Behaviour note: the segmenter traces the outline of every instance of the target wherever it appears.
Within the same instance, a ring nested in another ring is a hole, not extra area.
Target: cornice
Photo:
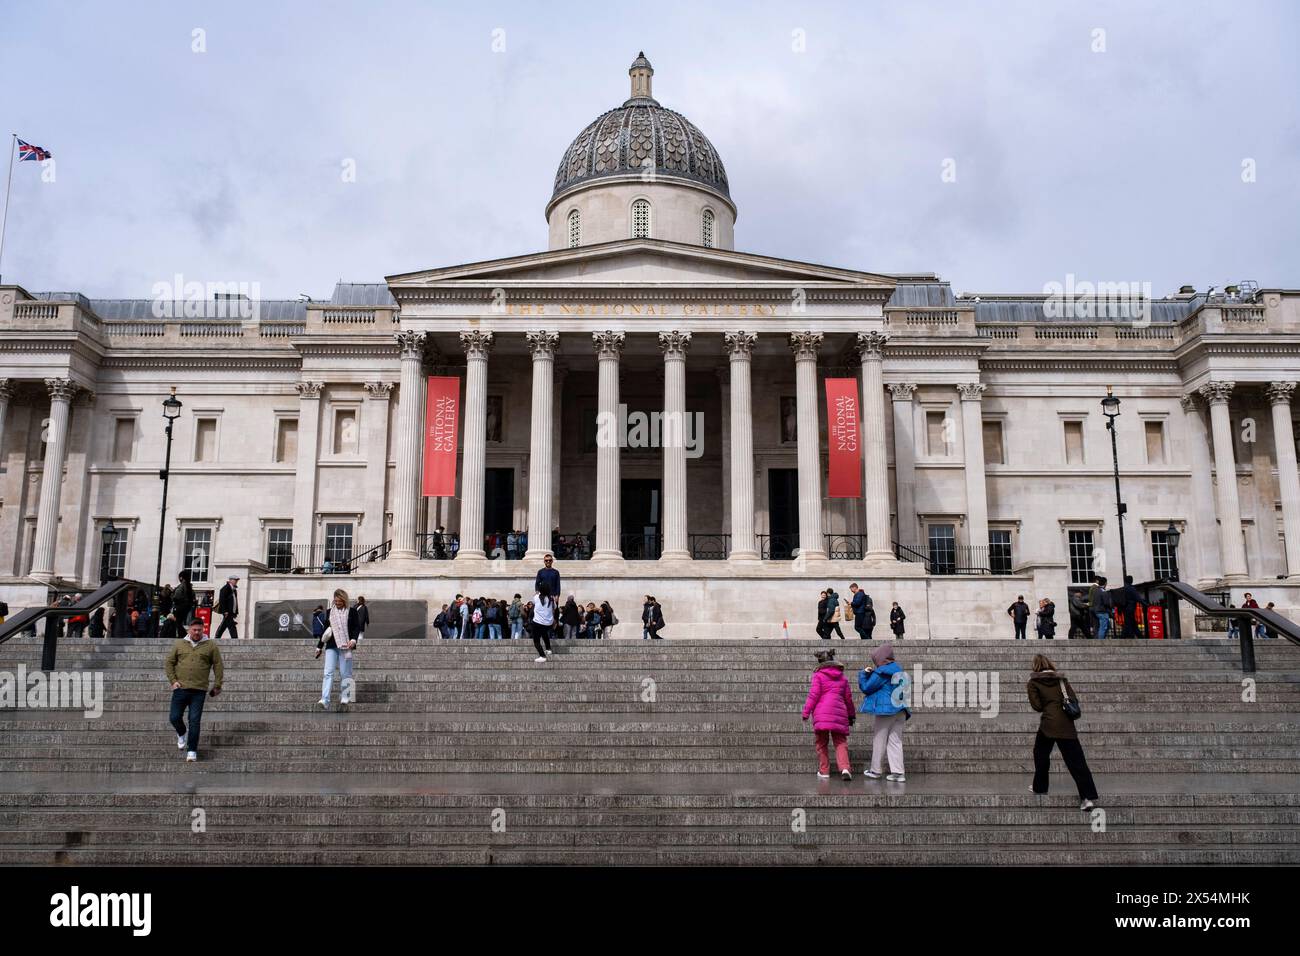
[[[1096,358],[1073,357],[1069,358],[1020,359],[983,357],[980,368],[992,371],[1067,371],[1086,372],[1102,370],[1129,371],[1144,371],[1171,374],[1179,374],[1180,364],[1171,358],[1166,360],[1138,357],[1128,359],[1121,355],[1107,354]]]
[[[165,355],[137,355],[105,356],[101,367],[108,369],[247,369],[270,370],[297,370],[302,366],[299,357],[295,354],[279,357],[240,356],[237,352],[227,356],[215,356],[210,353],[191,355],[173,353]]]
[[[508,288],[513,296],[534,301],[677,301],[688,302],[711,301],[790,301],[791,289],[802,289],[808,301],[841,302],[885,302],[892,294],[892,289],[866,288],[856,289],[820,288],[815,285],[782,280],[773,287],[738,286],[733,288],[714,288],[691,286],[667,288],[645,287],[537,287],[485,280],[472,286],[433,288],[397,288],[392,290],[395,298],[410,301],[491,302],[493,289]]]

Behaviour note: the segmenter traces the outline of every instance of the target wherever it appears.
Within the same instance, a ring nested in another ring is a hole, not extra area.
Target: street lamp
[[[176,388],[173,386],[169,397],[163,401],[163,416],[167,423],[166,428],[167,440],[165,466],[158,474],[163,483],[163,487],[157,559],[154,590],[156,600],[160,586],[161,566],[169,481],[169,474],[174,422],[180,416],[182,403],[176,396]]]
[[[111,578],[111,564],[113,547],[120,533],[110,518],[101,531],[103,547],[102,552],[100,583],[104,586]]]
[[[1181,535],[1172,519],[1164,534],[1170,558],[1170,571],[1169,580],[1176,581],[1180,580],[1177,558],[1177,552],[1180,541]]]
[[[1113,393],[1112,387],[1107,385],[1107,397],[1101,401],[1103,413],[1107,419],[1106,427],[1110,431],[1119,535],[1121,564],[1121,587],[1126,583],[1127,575],[1126,555],[1123,520],[1127,509],[1121,498],[1115,420],[1120,415],[1120,401]]]

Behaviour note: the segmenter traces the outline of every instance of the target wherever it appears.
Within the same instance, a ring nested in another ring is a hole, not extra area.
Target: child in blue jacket
[[[911,716],[907,708],[910,681],[907,675],[895,660],[893,644],[887,642],[871,652],[872,665],[859,673],[859,686],[865,697],[859,712],[874,714],[872,755],[870,766],[863,774],[871,780],[882,777],[882,760],[887,754],[890,772],[885,779],[895,782],[905,782],[902,736],[905,721]]]

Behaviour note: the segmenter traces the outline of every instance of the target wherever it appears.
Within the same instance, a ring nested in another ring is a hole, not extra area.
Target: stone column
[[[987,548],[989,544],[987,506],[986,480],[982,433],[982,394],[986,386],[980,383],[961,383],[956,386],[960,395],[963,426],[964,466],[967,506],[968,543],[975,548]]]
[[[817,358],[824,336],[817,332],[791,332],[789,346],[795,358],[797,414],[797,454],[799,497],[799,556],[801,560],[815,560],[826,556],[822,527],[822,511],[823,507],[818,406]]]
[[[914,410],[913,399],[917,386],[912,383],[896,383],[888,386],[892,397],[894,433],[895,487],[898,530],[898,539],[901,544],[915,548],[918,542],[918,525],[915,504],[915,455]]]
[[[390,405],[393,384],[389,382],[371,382],[364,385],[367,392],[365,442],[367,462],[365,472],[365,518],[366,540],[358,543],[367,546],[380,545],[386,538],[386,498]]]
[[[525,558],[540,561],[549,548],[552,521],[552,438],[554,405],[554,358],[559,342],[559,334],[552,331],[539,330],[526,332],[525,337],[532,356],[532,383],[530,439],[528,515],[527,522],[528,545]]]
[[[315,526],[314,522],[318,474],[318,450],[320,423],[320,401],[323,382],[299,382],[294,385],[300,396],[298,431],[298,450],[295,474],[293,544],[294,549],[302,548],[305,554],[313,544]],[[295,563],[309,564],[309,560]]]
[[[596,509],[596,539],[593,560],[622,560],[621,543],[621,497],[620,456],[622,435],[619,429],[619,377],[620,359],[625,343],[625,333],[621,331],[592,332],[593,346],[598,358],[597,486]]]
[[[724,333],[724,342],[730,357],[730,448],[731,548],[728,560],[739,562],[757,561],[759,556],[754,526],[755,513],[752,396],[751,377],[752,351],[758,336],[754,332],[737,331]]]
[[[7,412],[9,402],[12,396],[13,388],[13,381],[8,378],[0,378],[0,470],[3,470],[5,461],[4,442],[6,432]]]
[[[493,333],[485,329],[460,332],[460,339],[467,356],[466,391],[464,406],[464,433],[461,501],[458,561],[484,560],[484,513],[486,438],[486,411],[488,355],[493,343]]]
[[[1199,388],[1200,394],[1209,403],[1218,495],[1220,546],[1224,578],[1245,578],[1247,572],[1230,417],[1229,402],[1234,382],[1213,382]]]
[[[883,353],[890,336],[886,333],[873,331],[857,334],[856,347],[860,355],[862,370],[862,413],[865,472],[864,488],[867,520],[867,544],[865,560],[871,563],[896,562],[892,545],[889,517],[888,469],[884,412]]]
[[[1300,578],[1300,470],[1298,470],[1290,401],[1296,386],[1296,382],[1274,382],[1267,386],[1266,393],[1272,407],[1273,429],[1276,448],[1276,458],[1283,515],[1285,553],[1288,577],[1294,579]]]
[[[691,339],[690,331],[659,332],[659,344],[664,354],[664,412],[661,433],[664,456],[663,511],[664,545],[660,560],[687,560],[691,558],[687,526],[687,486],[685,444],[686,387],[685,378],[686,355]]]
[[[399,403],[395,453],[396,463],[395,483],[392,506],[393,514],[393,544],[391,557],[401,559],[414,559],[418,557],[417,541],[419,513],[421,502],[420,488],[423,445],[422,424],[425,393],[423,374],[423,361],[426,332],[404,331],[394,335],[400,354],[400,368]]]
[[[563,523],[562,503],[561,494],[564,385],[568,372],[567,366],[560,358],[553,363],[553,400],[552,445],[551,449],[552,461],[552,529],[548,530],[541,546],[551,548],[551,532]]]
[[[1188,394],[1179,399],[1185,418],[1192,491],[1192,535],[1181,543],[1178,559],[1180,576],[1185,580],[1191,580],[1190,566],[1184,555],[1194,553],[1196,557],[1194,564],[1197,577],[1203,580],[1216,580],[1221,577],[1221,568],[1215,512],[1212,466],[1209,451],[1210,446],[1204,421],[1196,394]]]
[[[38,578],[54,578],[61,490],[67,445],[70,405],[77,387],[69,378],[49,378],[44,380],[51,398],[50,417],[38,510],[34,550],[31,575]]]

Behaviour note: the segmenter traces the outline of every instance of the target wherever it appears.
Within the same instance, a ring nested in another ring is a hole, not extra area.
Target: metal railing
[[[417,535],[417,553],[421,559],[438,560],[449,560],[454,558],[459,550],[459,536],[457,532],[430,532]]]
[[[552,534],[551,552],[557,560],[589,560],[595,549],[595,534],[588,532],[566,533],[556,532]]]
[[[1272,636],[1281,638],[1296,646],[1300,646],[1300,625],[1275,612],[1260,608],[1225,607],[1217,594],[1208,594],[1180,581],[1163,580],[1136,585],[1150,605],[1152,592],[1159,594],[1165,607],[1165,616],[1173,638],[1180,637],[1181,624],[1178,607],[1179,600],[1186,600],[1204,616],[1236,620],[1243,673],[1254,673],[1256,669],[1254,649],[1254,625],[1259,622]]]
[[[793,560],[799,548],[799,534],[757,534],[760,558],[764,560]]]
[[[731,535],[726,532],[716,534],[688,534],[688,545],[692,558],[696,560],[726,560],[730,553],[731,545]]]
[[[867,537],[863,534],[832,534],[826,533],[824,537],[828,557],[833,560],[862,560],[866,552]]]
[[[991,574],[989,546],[919,544],[915,546],[905,546],[894,540],[893,545],[895,557],[901,561],[924,564],[926,572],[933,575],[962,575]]]
[[[389,540],[368,548],[360,549],[341,548],[336,545],[294,545],[280,548],[269,555],[268,569],[271,573],[284,574],[322,573],[339,574],[350,574],[362,566],[387,559],[393,543]]]
[[[78,601],[68,603],[26,608],[8,617],[0,626],[0,644],[25,631],[35,631],[37,623],[44,619],[46,623],[42,653],[41,669],[47,671],[55,669],[59,632],[58,624],[61,620],[86,615],[112,599],[116,605],[125,603],[118,598],[124,598],[130,589],[152,592],[152,587],[132,580],[121,579],[108,582]],[[157,607],[151,596],[148,604],[152,607]],[[118,618],[124,617],[119,610]],[[153,636],[155,632],[144,636]]]
[[[620,549],[625,559],[630,560],[656,560],[662,555],[662,534],[652,531],[644,531],[636,533],[620,533]]]

